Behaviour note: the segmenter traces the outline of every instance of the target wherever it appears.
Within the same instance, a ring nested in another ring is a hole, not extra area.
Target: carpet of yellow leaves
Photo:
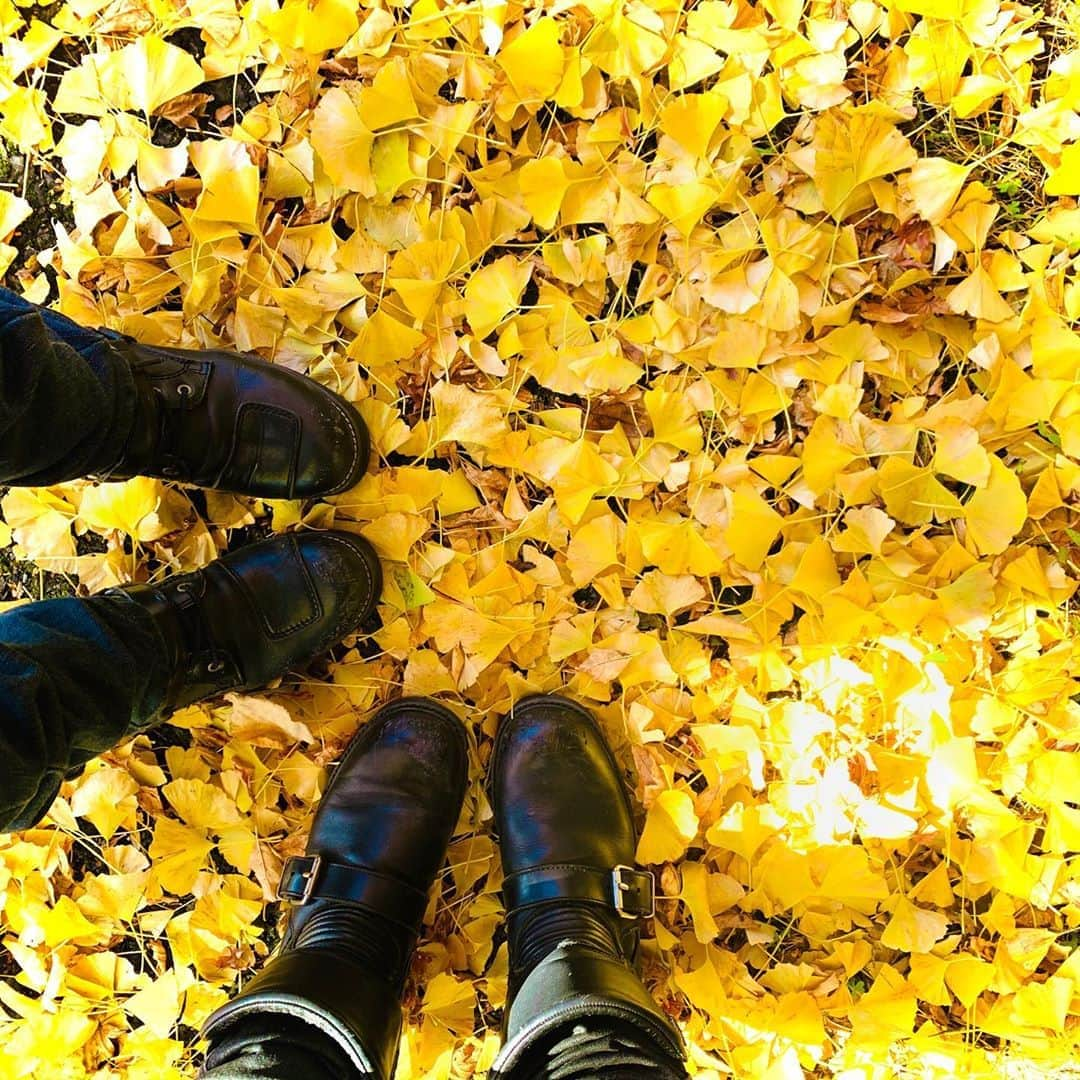
[[[147,480],[9,492],[2,509],[16,552],[91,589],[205,564],[245,525],[353,527],[375,543],[388,572],[379,632],[340,649],[326,675],[181,714],[173,727],[122,747],[68,786],[43,827],[1,840],[0,1076],[169,1078],[192,1075],[200,1021],[263,961],[274,938],[273,890],[284,857],[300,851],[324,773],[368,710],[401,691],[442,696],[475,735],[474,784],[415,970],[400,1076],[469,1077],[491,1061],[507,971],[489,809],[479,783],[498,716],[518,694],[564,688],[594,705],[624,763],[633,766],[645,824],[638,857],[658,871],[663,897],[643,962],[648,984],[685,1029],[697,1077],[842,1077],[1046,1074],[1075,1054],[1080,1033],[1080,658],[1069,628],[1080,534],[1071,527],[1080,479],[1080,114],[1080,57],[1062,13],[1000,0],[570,0],[564,3],[306,0],[73,0],[45,11],[0,1],[0,133],[63,177],[74,220],[19,278],[28,297],[152,342],[237,346],[309,373],[355,402],[371,427],[379,462],[355,490],[312,508],[198,494]],[[0,191],[0,233],[9,240],[30,207]]]

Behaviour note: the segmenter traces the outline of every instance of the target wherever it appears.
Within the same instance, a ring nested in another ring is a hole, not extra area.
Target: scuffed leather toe
[[[324,388],[327,397],[320,423],[305,425],[299,446],[293,498],[303,498],[334,495],[350,489],[357,484],[365,472],[370,456],[370,438],[367,428],[356,409]]]
[[[328,617],[324,638],[313,652],[321,652],[355,630],[371,615],[380,596],[382,585],[381,565],[374,550],[368,542],[358,535],[336,530],[301,534],[299,542],[300,551],[317,594],[319,606]]]
[[[244,654],[244,686],[250,688],[259,687],[300,661],[310,660],[356,629],[374,609],[381,589],[381,576],[376,553],[362,537],[336,531],[293,534],[236,551],[206,569],[208,574],[227,573],[247,604],[222,615],[213,632],[217,637],[229,640],[233,651]],[[250,633],[257,627],[258,638]]]
[[[605,868],[634,861],[635,835],[631,808],[622,776],[590,712],[574,702],[556,695],[537,695],[519,701],[498,729],[491,770],[491,789],[504,871],[508,875],[527,868],[565,862]]]

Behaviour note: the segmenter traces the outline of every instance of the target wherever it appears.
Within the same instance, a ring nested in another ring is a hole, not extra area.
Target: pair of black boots
[[[653,1000],[633,968],[641,921],[654,911],[653,877],[634,868],[635,830],[626,788],[598,727],[587,710],[560,696],[537,696],[522,700],[500,724],[488,779],[503,863],[510,970],[503,1047],[492,1069],[492,1076],[549,1075],[544,1063],[558,1045],[570,1043],[568,1076],[679,1078],[683,1051],[678,1029]],[[402,1023],[401,997],[425,909],[461,809],[469,770],[465,728],[453,714],[431,699],[401,699],[382,708],[353,740],[320,802],[304,856],[287,861],[279,896],[294,903],[280,952],[242,992],[209,1019],[202,1033],[210,1040],[209,1071],[263,1045],[259,1040],[242,1045],[236,1034],[272,1015],[305,1022],[333,1043],[336,1057],[360,1075],[389,1080],[394,1070]]]
[[[501,847],[511,970],[504,1045],[492,1072],[513,1074],[548,1042],[571,1043],[569,1075],[586,1076],[594,1059],[604,1076],[681,1076],[683,1051],[678,1029],[653,1001],[632,967],[642,919],[653,912],[653,876],[633,869],[635,838],[631,808],[619,772],[589,712],[560,697],[534,697],[519,703],[500,726],[489,776]],[[336,1048],[330,1056],[363,1075],[388,1080],[393,1071],[402,1023],[401,995],[427,902],[462,806],[468,774],[467,733],[455,716],[433,700],[405,699],[386,706],[360,731],[335,773],[316,814],[306,856],[286,864],[280,895],[294,904],[280,953],[241,993],[206,1022],[211,1064],[236,1052],[238,1029],[270,1031],[274,1014],[319,1030]],[[357,483],[367,464],[369,438],[360,417],[330,390],[260,360],[224,352],[159,349],[98,335],[130,368],[137,396],[134,418],[118,459],[101,471],[111,478],[144,473],[271,499],[332,495]],[[382,585],[378,560],[367,542],[347,532],[293,534],[251,545],[189,575],[108,591],[117,602],[137,605],[162,636],[166,689],[152,725],[173,710],[225,691],[259,687],[354,631],[373,610]],[[49,330],[73,338],[78,328],[50,315]],[[574,1034],[580,1026],[599,1022],[594,1041]]]
[[[285,499],[332,496],[356,485],[366,469],[370,453],[370,437],[359,413],[335,393],[306,377],[254,357],[224,351],[159,348],[101,335],[101,343],[130,368],[135,396],[134,419],[119,458],[100,473],[102,480],[149,475],[260,498]],[[290,534],[259,542],[222,557],[201,571],[168,579],[161,584],[129,586],[108,592],[115,597],[133,600],[149,614],[165,642],[169,680],[162,711],[167,712],[232,689],[255,689],[325,650],[359,627],[372,613],[381,591],[381,569],[375,552],[363,538],[342,530]],[[52,314],[50,328],[63,324]]]

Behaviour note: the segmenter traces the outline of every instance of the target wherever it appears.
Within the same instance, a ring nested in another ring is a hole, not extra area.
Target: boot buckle
[[[300,858],[292,857],[286,862],[277,892],[277,899],[290,901],[301,906],[309,901],[319,878],[322,861],[320,854]],[[297,876],[303,883],[302,890],[298,890],[291,885]],[[304,862],[309,864],[305,870],[300,868]]]
[[[613,867],[611,872],[612,886],[612,903],[617,914],[624,919],[652,918],[655,914],[655,880],[651,872],[647,871],[642,872],[631,866],[620,864]],[[649,910],[642,910],[635,893],[634,886],[628,878],[641,880],[648,877],[647,901]],[[633,907],[628,908],[626,903],[629,895]]]
[[[315,854],[312,859],[311,865],[307,872],[303,875],[304,883],[304,887],[300,903],[302,905],[306,904],[309,900],[316,884],[322,862],[321,855]]]

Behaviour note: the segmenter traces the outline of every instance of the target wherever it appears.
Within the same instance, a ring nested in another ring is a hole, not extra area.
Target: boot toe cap
[[[380,596],[382,585],[381,567],[377,556],[370,544],[360,536],[339,530],[306,533],[298,537],[298,547],[321,601],[323,611],[330,624],[326,632],[331,638],[339,639],[358,628],[373,612]]]
[[[468,746],[464,727],[454,714],[430,699],[404,698],[383,707],[360,729],[336,769],[325,792],[309,838],[308,850],[355,865],[369,867],[426,891],[441,866],[463,802],[468,773]]]
[[[366,784],[369,772],[376,769],[385,783],[387,796],[400,799],[403,806],[413,803],[422,814],[432,804],[440,803],[454,807],[455,816],[460,804],[468,774],[468,747],[464,726],[451,711],[432,699],[407,696],[383,706],[359,733],[339,768],[344,773],[354,770]]]
[[[212,353],[213,371],[207,390],[208,414],[218,418],[209,427],[233,425],[231,448],[224,469],[214,486],[267,498],[307,498],[333,495],[354,486],[366,470],[370,452],[370,437],[363,419],[352,405],[328,387],[284,367],[239,354]]]
[[[592,714],[577,703],[552,694],[523,699],[502,722],[497,737],[491,773],[491,790],[505,873],[558,862],[579,863],[603,868],[632,861],[636,842],[631,808],[620,770]]]
[[[302,418],[293,493],[294,498],[326,497],[348,490],[357,484],[365,472],[370,454],[370,438],[365,424],[355,408],[326,388],[318,387],[322,398],[311,416]]]

